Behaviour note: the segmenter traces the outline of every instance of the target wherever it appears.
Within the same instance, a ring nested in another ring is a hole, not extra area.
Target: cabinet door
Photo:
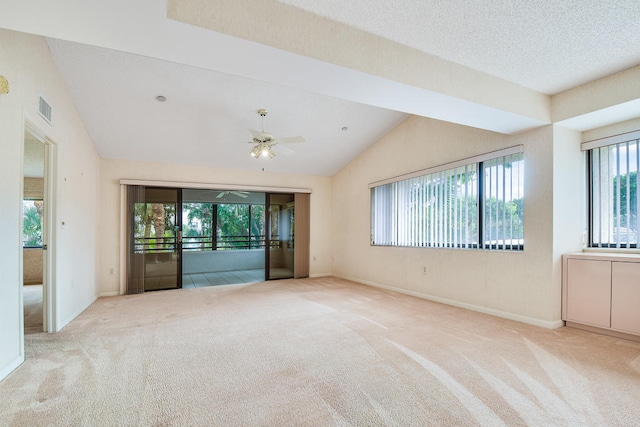
[[[612,262],[612,292],[611,315],[611,327],[619,331],[635,334],[640,334],[640,263],[618,262]]]
[[[567,259],[567,301],[566,320],[578,322],[600,327],[610,328],[611,288],[611,262],[577,259]]]

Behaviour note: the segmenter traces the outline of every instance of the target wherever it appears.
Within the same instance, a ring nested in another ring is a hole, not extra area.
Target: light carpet
[[[43,332],[43,284],[38,285],[29,285],[23,286],[24,321],[24,329],[25,335]]]
[[[31,335],[26,345],[26,362],[0,384],[0,424],[20,426],[57,425],[232,426],[345,425],[373,426],[510,425],[595,425],[622,426],[640,425],[640,344],[570,328],[548,330],[333,278],[319,278],[168,291],[99,299],[60,333]]]

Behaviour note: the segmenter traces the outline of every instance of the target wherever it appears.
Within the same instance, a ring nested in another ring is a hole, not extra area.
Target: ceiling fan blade
[[[254,139],[258,139],[260,141],[264,141],[264,138],[261,132],[258,131],[253,129],[248,129],[251,134],[253,135]],[[253,143],[254,141],[250,142]]]
[[[218,199],[223,197],[225,193],[224,191],[221,191],[217,197],[216,198]]]
[[[230,193],[242,198],[247,198],[248,196],[247,194],[243,194],[246,192],[233,191],[230,191]]]
[[[295,137],[276,138],[273,142],[277,144],[300,143],[306,142],[305,138],[301,136],[293,136]]]
[[[283,145],[274,145],[273,148],[276,152],[283,154],[288,156],[294,153],[294,150],[291,149]]]

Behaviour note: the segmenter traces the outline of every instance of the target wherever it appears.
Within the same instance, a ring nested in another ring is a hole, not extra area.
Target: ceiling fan
[[[272,158],[276,156],[276,151],[286,155],[291,155],[294,151],[291,149],[280,144],[299,143],[305,142],[305,140],[302,136],[298,136],[282,138],[274,138],[272,134],[264,131],[264,118],[268,112],[266,109],[263,108],[256,111],[262,117],[262,130],[258,131],[253,129],[248,129],[253,136],[253,140],[248,143],[256,144],[250,152],[250,153],[254,158],[265,157]]]
[[[219,199],[223,197],[227,194],[232,194],[239,197],[243,198],[247,198],[249,193],[250,192],[242,191],[220,191],[217,197],[215,198]]]

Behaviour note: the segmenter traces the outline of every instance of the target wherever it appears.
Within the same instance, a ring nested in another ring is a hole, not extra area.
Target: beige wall
[[[640,118],[637,118],[625,121],[583,132],[581,140],[584,142],[621,134],[640,130]]]
[[[554,200],[553,183],[562,179],[562,165],[554,166],[554,128],[549,126],[515,136],[508,136],[424,118],[411,117],[334,176],[332,180],[333,215],[340,220],[334,221],[334,274],[366,283],[390,288],[469,308],[548,327],[560,327],[560,279],[555,270],[559,258],[554,251],[553,228]],[[384,247],[370,247],[370,210],[368,184],[378,180],[442,164],[517,144],[524,144],[525,169],[525,251],[521,253],[493,251]],[[570,246],[580,248],[581,228],[564,233],[571,241]],[[579,156],[579,147],[577,143],[566,148]],[[583,188],[579,187],[572,192],[581,192]]]
[[[563,120],[630,102],[636,102],[640,97],[640,65],[638,65],[597,80],[578,86],[553,96],[551,100],[551,116],[554,123]]]
[[[23,251],[23,285],[43,284],[43,252],[41,248],[25,248]]]
[[[29,199],[44,199],[44,179],[42,178],[24,177],[24,198]]]
[[[332,228],[331,205],[331,178],[315,176],[282,174],[254,171],[227,169],[215,169],[195,166],[127,161],[122,160],[102,159],[101,164],[101,194],[103,207],[100,218],[101,227],[100,236],[100,249],[101,261],[99,269],[100,279],[100,294],[109,295],[120,293],[119,275],[123,267],[120,263],[120,179],[154,180],[212,184],[212,189],[217,184],[232,184],[262,187],[266,186],[311,189],[310,234],[310,276],[331,275],[331,232]],[[112,267],[116,270],[114,275],[107,274]]]
[[[20,223],[22,204],[22,163],[25,119],[29,119],[58,145],[58,195],[57,214],[59,221],[56,225],[58,236],[56,250],[58,267],[56,277],[58,296],[57,324],[61,328],[94,301],[96,296],[96,234],[99,208],[98,191],[99,163],[97,154],[52,59],[45,40],[41,37],[0,29],[0,71],[9,81],[10,93],[0,96],[0,210],[2,214],[0,228],[0,289],[0,380],[22,361],[21,317],[22,313],[20,294],[22,248]],[[50,126],[36,114],[39,93],[52,105],[54,126]],[[65,221],[66,225],[61,228],[60,221]]]

